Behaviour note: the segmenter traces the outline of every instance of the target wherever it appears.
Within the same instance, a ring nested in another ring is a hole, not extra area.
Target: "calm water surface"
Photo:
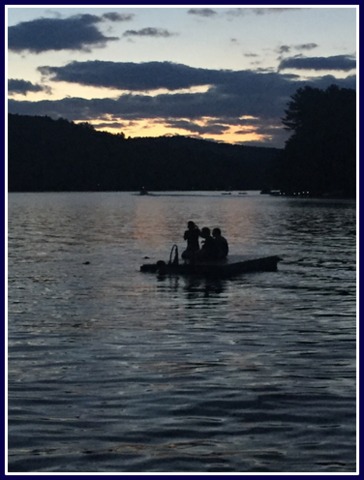
[[[128,193],[9,194],[8,317],[8,469],[12,472],[356,472],[356,202],[267,197],[250,192],[246,195],[207,194],[139,196]],[[201,226],[220,226],[230,242],[231,254],[281,255],[278,272],[248,274],[222,281],[174,277],[161,278],[138,272],[142,263],[168,258],[173,242],[183,249],[182,234],[189,219]]]

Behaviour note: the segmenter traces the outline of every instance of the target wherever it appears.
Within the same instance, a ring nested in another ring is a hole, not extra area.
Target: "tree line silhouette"
[[[299,89],[291,98],[282,121],[286,129],[294,133],[286,143],[277,172],[280,178],[280,185],[282,190],[287,193],[297,193],[308,192],[314,196],[327,195],[351,197],[355,197],[356,191],[356,94],[355,90],[342,88],[332,85],[325,90],[309,87]]]
[[[287,194],[309,192],[313,195],[334,194],[344,196],[355,196],[356,154],[356,102],[355,91],[332,86],[325,91],[309,87],[301,88],[293,95],[282,120],[284,127],[293,132],[284,149],[279,149],[225,144],[180,136],[149,138],[127,138],[122,134],[117,135],[95,131],[89,123],[77,124],[64,119],[54,120],[48,117],[8,114],[8,192],[34,191],[136,191],[143,186],[149,190],[223,190],[278,189]]]

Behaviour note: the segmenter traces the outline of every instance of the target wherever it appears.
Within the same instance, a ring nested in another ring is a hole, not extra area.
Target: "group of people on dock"
[[[211,231],[209,227],[204,227],[200,229],[192,220],[187,223],[187,229],[184,233],[184,238],[187,242],[187,248],[182,253],[182,258],[185,260],[212,260],[223,259],[227,257],[229,250],[228,242],[222,235],[220,228],[214,228],[211,236]],[[200,248],[199,237],[203,239],[202,243]]]

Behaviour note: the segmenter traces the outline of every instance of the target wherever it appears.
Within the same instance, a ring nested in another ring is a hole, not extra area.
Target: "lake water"
[[[8,468],[10,472],[201,472],[319,472],[356,472],[356,216],[355,201],[292,199],[254,193],[223,195],[219,193],[198,192],[190,194],[134,195],[130,193],[70,193],[10,194],[8,202]],[[183,232],[189,219],[201,226],[220,226],[229,241],[231,254],[276,255],[283,257],[277,272],[248,274],[220,281],[177,277],[160,278],[139,271],[140,264],[167,258],[174,242],[183,250]]]

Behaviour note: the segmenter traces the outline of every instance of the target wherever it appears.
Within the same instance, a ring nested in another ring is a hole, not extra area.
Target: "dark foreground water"
[[[356,472],[356,221],[355,202],[347,201],[276,198],[250,193],[243,195],[212,194],[139,196],[128,193],[9,194],[8,331],[8,468],[10,472],[340,472]],[[139,272],[140,264],[161,258],[167,259],[173,242],[183,248],[182,234],[190,218],[201,226],[220,226],[230,242],[231,254],[282,255],[278,272],[249,274],[223,281],[172,277],[160,278]]]

